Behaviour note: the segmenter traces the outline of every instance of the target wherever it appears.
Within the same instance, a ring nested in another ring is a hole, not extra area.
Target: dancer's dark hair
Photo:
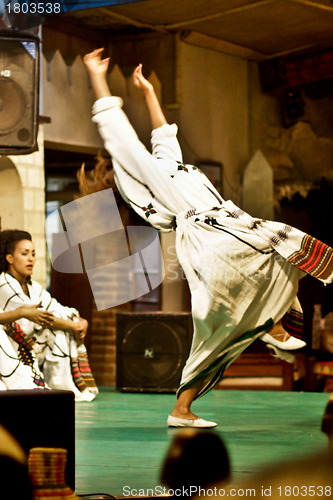
[[[30,233],[26,231],[22,230],[14,229],[10,229],[6,230],[0,231],[0,272],[7,272],[9,264],[6,259],[6,255],[14,253],[16,246],[19,241],[26,240],[32,241],[32,237]]]

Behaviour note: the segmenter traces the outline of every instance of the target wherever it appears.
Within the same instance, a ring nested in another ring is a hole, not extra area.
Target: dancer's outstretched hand
[[[108,69],[110,58],[101,59],[101,55],[104,49],[105,48],[101,48],[93,51],[89,53],[84,56],[83,60],[88,70],[92,74],[96,74],[105,75]]]
[[[133,81],[135,86],[141,89],[145,92],[153,90],[153,87],[151,83],[143,76],[142,71],[142,64],[139,64],[135,69],[133,73]]]

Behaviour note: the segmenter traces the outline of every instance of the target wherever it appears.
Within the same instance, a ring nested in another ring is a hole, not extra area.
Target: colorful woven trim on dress
[[[283,328],[291,335],[295,337],[301,338],[303,331],[304,321],[304,317],[302,312],[294,309],[290,309],[283,317],[281,321]]]
[[[22,363],[27,366],[30,366],[34,375],[33,380],[34,384],[38,387],[45,387],[45,382],[42,373],[36,370],[34,366],[36,362],[34,357],[33,348],[34,344],[35,344],[34,340],[26,336],[18,323],[14,323],[5,325],[4,327],[7,335],[11,338],[18,344],[18,348],[19,358]]]
[[[97,390],[97,386],[90,367],[88,358],[87,354],[79,353],[78,358],[71,358],[71,366],[73,379],[78,389],[82,392],[86,389],[89,388],[89,389],[94,388]]]
[[[288,260],[294,265],[303,271],[308,273],[318,279],[324,280],[328,279],[333,272],[333,249],[319,240],[309,235],[305,235],[302,241],[300,250],[291,255]]]
[[[16,342],[21,345],[25,347],[26,350],[31,351],[33,350],[34,343],[35,343],[33,339],[26,336],[21,328],[18,323],[14,323],[5,325],[5,329],[8,336],[9,336]]]

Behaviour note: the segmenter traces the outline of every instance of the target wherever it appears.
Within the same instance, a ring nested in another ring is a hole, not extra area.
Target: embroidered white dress
[[[291,327],[294,319],[300,322],[301,312],[296,298],[299,280],[307,271],[324,282],[331,282],[333,274],[333,254],[331,248],[296,229],[281,223],[255,219],[236,207],[232,202],[223,200],[208,179],[197,167],[184,164],[181,151],[176,137],[178,126],[166,124],[151,133],[152,154],[145,149],[122,110],[122,100],[117,97],[105,97],[95,102],[93,109],[93,120],[97,124],[105,145],[112,158],[117,186],[124,199],[141,216],[155,227],[163,231],[176,230],[176,245],[178,258],[188,281],[191,293],[194,331],[190,354],[183,371],[179,392],[200,378],[204,382],[198,397],[208,391],[221,377],[226,367],[248,346],[288,313],[293,305],[296,313],[288,318]]]
[[[74,392],[77,401],[91,401],[95,396],[96,390],[91,391],[87,389],[81,392],[73,381],[72,360],[78,358],[80,351],[84,356],[87,350],[83,344],[78,346],[73,334],[69,331],[46,329],[24,318],[17,321],[25,335],[29,338],[33,338],[34,342],[33,353],[42,371],[46,383],[49,388],[55,389],[70,390]],[[34,281],[28,286],[29,296],[24,293],[18,281],[8,273],[1,273],[0,278],[0,308],[4,311],[11,311],[24,304],[42,304],[42,309],[46,310],[58,318],[74,320],[80,316],[76,309],[64,306],[51,296],[38,282]],[[19,353],[17,344],[12,342],[13,348]],[[7,386],[10,378],[7,376]]]

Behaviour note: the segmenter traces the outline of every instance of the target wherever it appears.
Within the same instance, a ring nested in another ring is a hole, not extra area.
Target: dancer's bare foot
[[[202,385],[201,381],[198,381],[191,386],[181,392],[179,395],[174,408],[170,415],[173,417],[184,419],[198,419],[199,417],[192,412],[190,408]]]
[[[195,414],[185,408],[186,409],[179,409],[175,407],[171,413],[170,415],[174,417],[185,419],[198,419],[199,417]]]
[[[191,412],[189,408],[179,403],[179,400],[178,400],[174,409],[170,415],[168,416],[167,423],[169,427],[182,427],[205,428],[212,428],[218,425],[214,422],[205,420],[199,417],[192,412]]]
[[[209,428],[216,427],[217,424],[214,422],[205,420],[199,417],[192,412],[191,412],[190,408],[193,401],[198,394],[202,386],[202,381],[199,380],[195,383],[180,393],[175,406],[171,414],[168,416],[167,423],[169,427],[186,427],[205,428]]]

